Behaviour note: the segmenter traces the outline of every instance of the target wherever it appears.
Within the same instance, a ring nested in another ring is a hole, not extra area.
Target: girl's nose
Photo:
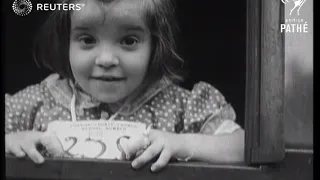
[[[119,61],[117,57],[113,51],[109,49],[108,51],[108,49],[104,49],[97,58],[96,60],[96,64],[99,66],[106,68],[108,68],[119,65]]]

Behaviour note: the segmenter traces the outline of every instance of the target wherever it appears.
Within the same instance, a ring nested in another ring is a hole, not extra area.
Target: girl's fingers
[[[145,164],[146,163],[150,161],[161,152],[163,148],[163,144],[157,143],[153,143],[138,157],[132,162],[132,167],[135,168],[139,168]]]
[[[26,155],[19,145],[15,143],[11,139],[12,135],[10,134],[6,135],[5,136],[5,145],[6,153],[11,153],[17,157],[24,157]]]
[[[140,156],[144,151],[144,149],[142,149],[138,151],[137,152],[135,156],[136,157]]]
[[[16,145],[17,146],[12,145],[8,147],[6,147],[6,151],[7,153],[11,153],[15,156],[21,158],[21,157],[25,157],[26,153],[22,150],[20,146]]]
[[[34,160],[34,162],[39,164],[44,162],[44,158],[43,157],[38,151],[36,148],[35,144],[24,144],[23,146],[22,144],[22,149],[29,157],[33,162]]]
[[[64,152],[63,149],[62,145],[60,141],[57,137],[53,136],[46,135],[42,137],[41,138],[39,143],[43,145],[45,147],[49,154],[53,156],[53,157],[62,156],[63,152]]]
[[[150,142],[148,138],[142,135],[134,137],[133,137],[128,140],[126,145],[127,145],[126,151],[124,147],[125,154],[128,156],[127,159],[134,156],[136,157],[142,153],[144,149],[146,149],[150,144]]]
[[[170,160],[172,155],[171,151],[167,150],[169,149],[164,148],[164,149],[161,153],[158,159],[151,167],[151,171],[155,172],[162,169],[164,167],[168,164]]]
[[[120,143],[121,148],[125,155],[126,156],[125,159],[129,160],[135,152],[137,148],[138,147],[134,147],[137,145],[133,145],[133,147],[130,143],[130,140],[125,138],[121,138],[119,143]]]

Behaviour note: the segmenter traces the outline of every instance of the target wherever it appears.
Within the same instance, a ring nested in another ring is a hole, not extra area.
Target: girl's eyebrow
[[[146,31],[146,29],[138,25],[133,25],[124,24],[120,25],[120,28],[125,30],[126,31],[139,31],[143,33],[147,32]]]
[[[81,26],[76,26],[72,28],[72,31],[87,31],[91,29],[89,27]]]
[[[147,32],[146,28],[142,27],[139,25],[125,24],[123,24],[119,26],[120,29],[126,31],[134,31],[138,32],[145,33]],[[73,28],[72,26],[72,31],[88,31],[92,29],[93,28],[91,28],[87,26],[74,26]]]

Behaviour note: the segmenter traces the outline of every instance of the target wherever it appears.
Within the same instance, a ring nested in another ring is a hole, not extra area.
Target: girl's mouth
[[[91,77],[94,79],[104,81],[112,82],[123,81],[127,79],[124,77],[107,76],[98,76],[94,77]]]

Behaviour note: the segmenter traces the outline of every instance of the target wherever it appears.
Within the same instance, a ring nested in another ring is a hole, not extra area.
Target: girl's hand
[[[11,153],[18,157],[24,157],[27,155],[33,161],[39,164],[44,162],[44,158],[43,157],[38,151],[36,147],[39,143],[40,145],[40,140],[43,134],[42,132],[30,131],[22,131],[24,132],[19,132],[7,134],[5,136],[5,145],[6,153]]]
[[[143,151],[141,155],[134,159],[132,163],[132,167],[135,168],[139,168],[145,164],[146,163],[150,161],[158,155],[160,155],[156,162],[151,166],[151,171],[157,171],[161,169],[167,165],[171,158],[172,157],[178,157],[182,155],[180,154],[186,154],[183,149],[184,140],[183,140],[181,135],[172,133],[165,132],[157,130],[151,130],[149,134],[145,136],[149,138],[150,142],[150,146],[146,148],[144,152]]]
[[[150,144],[150,142],[148,138],[142,134],[128,138],[120,138],[119,141],[118,148],[123,154],[122,160],[123,159],[130,160],[132,156],[133,157],[136,157],[140,155]]]
[[[41,143],[45,148],[50,155],[50,156],[55,157],[62,157],[66,156],[62,145],[59,139],[54,134],[48,133],[44,133],[41,137],[40,141]]]

